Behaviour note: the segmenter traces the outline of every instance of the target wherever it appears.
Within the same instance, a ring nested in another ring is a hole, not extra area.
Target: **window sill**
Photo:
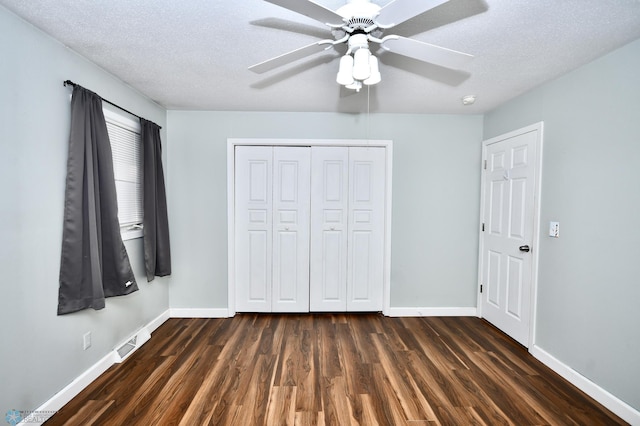
[[[141,229],[127,230],[123,229],[121,232],[122,240],[124,241],[131,240],[144,237],[143,236],[143,230]]]

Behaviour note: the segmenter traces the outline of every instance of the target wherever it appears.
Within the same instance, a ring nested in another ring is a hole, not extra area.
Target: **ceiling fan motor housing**
[[[347,4],[336,11],[344,20],[344,24],[342,28],[348,36],[348,44],[350,53],[362,48],[368,48],[368,44],[366,36],[370,34],[375,38],[381,37],[382,31],[375,20],[380,13],[381,7],[367,0],[349,0]]]
[[[346,26],[354,30],[359,29],[363,30],[369,27],[376,25],[374,20],[370,18],[366,17],[352,17],[346,21]]]
[[[347,21],[354,19],[369,19],[371,23],[378,15],[381,9],[378,5],[374,4],[367,0],[351,0],[345,5],[335,11]]]

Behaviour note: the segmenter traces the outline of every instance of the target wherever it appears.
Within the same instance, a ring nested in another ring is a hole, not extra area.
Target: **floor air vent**
[[[117,347],[114,351],[115,362],[120,363],[130,356],[130,355],[147,341],[149,340],[151,336],[149,332],[146,328],[143,328],[127,340],[122,344]]]

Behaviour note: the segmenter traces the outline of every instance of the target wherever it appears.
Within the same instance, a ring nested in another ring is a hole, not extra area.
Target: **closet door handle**
[[[524,245],[519,247],[519,250],[523,252],[528,252],[530,251],[530,247],[528,245]]]

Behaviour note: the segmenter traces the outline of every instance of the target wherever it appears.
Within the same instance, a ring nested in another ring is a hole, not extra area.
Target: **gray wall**
[[[640,89],[640,41],[636,41],[620,49],[514,100],[486,115],[484,123],[484,137],[488,138],[539,121],[545,121],[541,210],[541,236],[536,333],[536,345],[635,408],[640,411],[640,229],[637,222],[640,215]],[[545,236],[549,221],[560,221],[560,239]]]
[[[226,160],[227,138],[390,139],[394,141],[392,230],[391,307],[475,307],[476,301],[479,189],[482,124],[482,116],[416,115],[355,115],[332,113],[263,113],[168,111],[170,219],[174,264],[170,290],[171,308],[227,308],[227,177]]]
[[[148,285],[144,276],[143,257],[140,240],[132,240],[126,245],[141,290],[129,296],[107,299],[106,308],[100,311],[89,310],[60,317],[56,314],[69,125],[70,89],[63,87],[63,80],[70,79],[109,99],[166,127],[166,111],[134,91],[113,77],[0,7],[0,121],[0,240],[0,279],[2,291],[2,308],[0,312],[3,345],[0,351],[0,414],[4,416],[9,409],[34,410],[103,357],[125,338],[169,308],[167,283],[160,279]],[[86,351],[82,351],[82,334],[92,331],[93,345]]]

